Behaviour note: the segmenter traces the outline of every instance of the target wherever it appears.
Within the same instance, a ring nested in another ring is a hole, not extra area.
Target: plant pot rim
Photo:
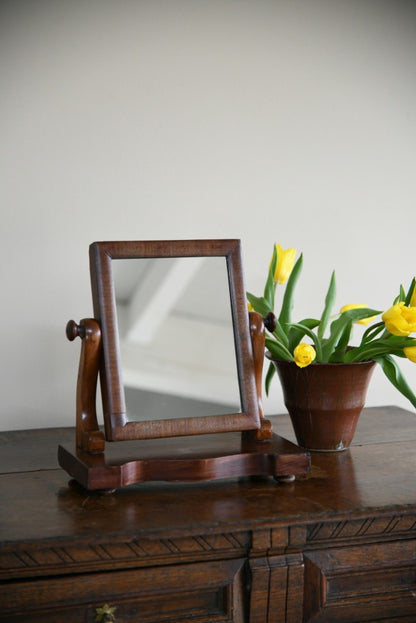
[[[280,365],[295,366],[299,369],[305,369],[313,367],[321,367],[326,366],[331,367],[348,366],[355,365],[353,366],[364,365],[374,365],[377,363],[373,360],[368,360],[349,362],[317,362],[315,361],[308,365],[302,368],[295,363],[295,361],[288,361],[281,359],[277,359],[273,357],[269,351],[266,351],[265,354],[268,359],[272,362],[276,363]]]

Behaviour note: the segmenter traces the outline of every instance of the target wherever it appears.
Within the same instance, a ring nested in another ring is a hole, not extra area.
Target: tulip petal
[[[276,244],[275,246],[277,253],[277,261],[274,274],[274,282],[281,284],[285,283],[289,277],[292,271],[294,264],[296,255],[296,251],[294,248],[290,248],[284,251],[280,244]]]

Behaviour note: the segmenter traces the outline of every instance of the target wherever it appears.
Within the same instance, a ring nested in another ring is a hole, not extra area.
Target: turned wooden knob
[[[277,319],[274,313],[273,312],[269,312],[264,318],[264,325],[268,331],[269,330],[272,334],[275,330],[277,325]]]
[[[66,335],[69,341],[73,341],[76,337],[80,337],[81,338],[85,337],[85,328],[82,324],[78,324],[73,320],[69,320],[66,326]]]

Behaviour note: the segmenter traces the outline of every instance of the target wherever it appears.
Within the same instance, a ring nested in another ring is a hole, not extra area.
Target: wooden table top
[[[0,540],[3,545],[23,540],[27,542],[121,534],[156,536],[168,531],[173,536],[232,530],[243,530],[261,526],[313,522],[321,519],[357,517],[400,510],[403,515],[416,508],[416,414],[396,407],[365,408],[351,449],[338,453],[311,453],[312,467],[310,474],[297,478],[292,484],[277,484],[271,479],[256,480],[247,478],[201,483],[142,483],[108,494],[87,492],[69,480],[68,475],[57,465],[57,444],[73,441],[75,433],[73,428],[41,429],[0,433]],[[275,432],[289,439],[294,440],[288,416],[277,416],[273,418]]]

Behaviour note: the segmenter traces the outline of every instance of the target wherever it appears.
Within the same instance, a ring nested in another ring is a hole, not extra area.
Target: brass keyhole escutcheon
[[[111,607],[107,604],[104,604],[102,607],[96,608],[96,615],[94,621],[97,623],[116,623],[115,614],[116,607]]]

